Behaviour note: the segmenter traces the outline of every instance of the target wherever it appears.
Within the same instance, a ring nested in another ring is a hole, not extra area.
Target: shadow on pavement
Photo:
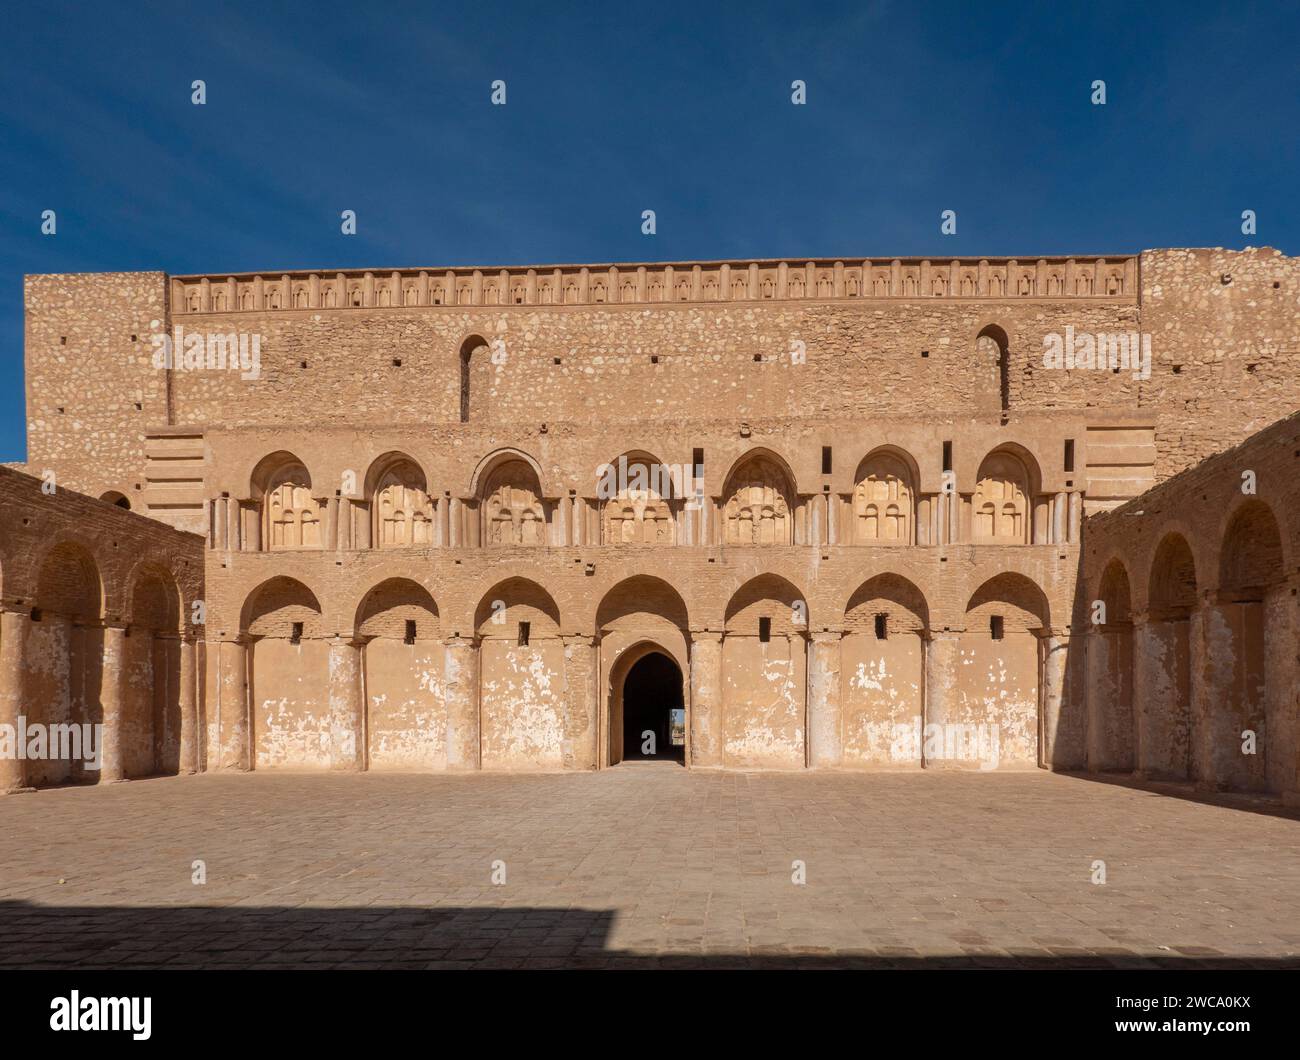
[[[1300,969],[1300,957],[1239,959],[1195,947],[1156,956],[1067,950],[1015,955],[922,956],[894,946],[872,954],[789,950],[745,953],[645,953],[608,947],[616,911],[535,907],[224,907],[202,906],[138,907],[61,907],[6,900],[0,903],[0,969],[327,969],[519,968],[998,969]]]

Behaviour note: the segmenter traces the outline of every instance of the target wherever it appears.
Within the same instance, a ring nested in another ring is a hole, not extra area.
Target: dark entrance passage
[[[623,687],[623,761],[673,761],[685,765],[685,744],[674,745],[672,738],[672,711],[683,709],[682,673],[676,663],[664,654],[653,652],[636,661],[626,676]],[[653,753],[647,753],[647,748],[653,746]]]

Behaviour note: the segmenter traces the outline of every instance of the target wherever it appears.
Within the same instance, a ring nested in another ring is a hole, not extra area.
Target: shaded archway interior
[[[684,729],[679,743],[673,743],[672,720],[674,711],[684,710],[682,673],[676,662],[666,654],[657,650],[649,652],[634,663],[623,680],[621,694],[622,724],[622,762],[663,761],[685,765]]]

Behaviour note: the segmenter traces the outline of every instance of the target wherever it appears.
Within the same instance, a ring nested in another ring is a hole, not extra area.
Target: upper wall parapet
[[[463,306],[550,306],[573,305],[949,298],[965,299],[1084,298],[1137,302],[1137,258],[1131,255],[1090,258],[925,259],[713,262],[546,266],[542,267],[319,271],[171,277],[171,302],[173,314],[281,310]]]

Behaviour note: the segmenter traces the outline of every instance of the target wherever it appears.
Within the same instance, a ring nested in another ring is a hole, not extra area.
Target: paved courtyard
[[[0,797],[0,967],[310,967],[997,966],[1300,966],[1300,820],[1271,804],[1238,798],[1211,803],[1047,773],[818,775],[694,772],[656,763],[568,775],[202,775]],[[206,865],[206,884],[192,883],[196,858]],[[1105,862],[1106,883],[1091,882],[1097,860]],[[805,866],[806,884],[793,883],[796,860]]]

